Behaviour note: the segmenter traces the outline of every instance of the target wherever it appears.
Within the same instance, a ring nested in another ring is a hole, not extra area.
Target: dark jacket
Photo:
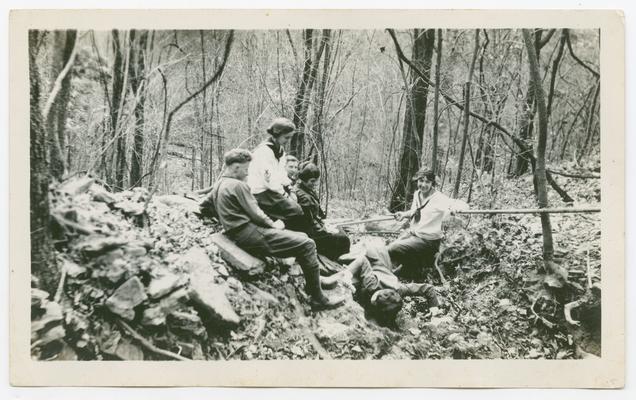
[[[301,207],[304,213],[304,222],[303,231],[307,233],[310,236],[327,232],[323,220],[327,216],[320,206],[320,200],[315,192],[300,180],[299,180],[295,190],[298,203]]]

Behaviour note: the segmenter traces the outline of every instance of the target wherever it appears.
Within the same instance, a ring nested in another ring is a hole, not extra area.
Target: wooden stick
[[[564,208],[555,208],[533,209],[498,209],[492,210],[482,209],[455,211],[455,214],[531,214],[552,213],[556,214],[561,213],[589,213],[600,212],[601,208],[588,207],[582,208],[577,208],[568,207]],[[344,222],[335,225],[336,227],[384,221],[393,220],[395,219],[394,215],[387,215],[389,216],[384,216],[354,221]]]
[[[555,214],[562,213],[589,213],[600,212],[601,208],[588,207],[584,208],[575,208],[567,207],[565,208],[555,208],[533,209],[508,209],[492,210],[480,209],[459,211],[455,211],[456,214],[534,214],[551,213]]]
[[[144,347],[149,350],[153,352],[176,360],[187,361],[191,361],[190,359],[177,354],[167,350],[162,349],[157,347],[151,343],[138,333],[124,321],[118,319],[117,323],[122,327],[135,339]]]

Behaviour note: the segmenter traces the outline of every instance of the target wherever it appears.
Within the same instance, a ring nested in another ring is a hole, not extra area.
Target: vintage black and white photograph
[[[423,27],[412,29],[128,30],[29,30],[31,295],[31,356],[33,360],[277,360],[586,359],[601,357],[601,212],[600,107],[600,30],[563,28],[493,29],[439,29]]]

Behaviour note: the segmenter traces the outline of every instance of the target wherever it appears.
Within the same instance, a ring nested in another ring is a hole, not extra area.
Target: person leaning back
[[[443,235],[442,228],[442,222],[450,216],[453,211],[468,209],[468,205],[460,200],[453,200],[435,189],[436,181],[435,173],[431,170],[422,169],[415,174],[412,180],[417,180],[417,189],[414,193],[413,200],[410,210],[396,213],[395,218],[399,220],[409,219],[409,226],[402,236],[388,245],[388,251],[391,258],[396,265],[402,265],[401,274],[408,277],[420,277],[422,268],[432,266]]]
[[[224,161],[226,166],[225,173],[214,186],[208,196],[214,196],[213,200],[201,204],[214,204],[216,208],[216,213],[224,229],[224,233],[242,249],[256,256],[295,257],[303,272],[306,281],[305,290],[311,299],[312,306],[319,308],[329,308],[337,306],[343,302],[344,298],[330,298],[322,291],[315,242],[303,233],[286,230],[283,222],[279,220],[274,221],[260,209],[245,180],[251,159],[251,155],[249,151],[242,149],[234,149],[227,152],[224,156]]]

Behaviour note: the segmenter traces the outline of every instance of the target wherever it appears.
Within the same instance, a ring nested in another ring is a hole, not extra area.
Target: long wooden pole
[[[576,208],[566,207],[568,208],[554,208],[532,209],[496,209],[492,210],[482,209],[455,211],[455,214],[542,214],[549,213],[553,214],[574,213],[591,213],[600,212],[601,208],[590,207]],[[385,216],[346,222],[335,224],[336,227],[354,225],[366,223],[386,221],[395,219],[394,214]]]

